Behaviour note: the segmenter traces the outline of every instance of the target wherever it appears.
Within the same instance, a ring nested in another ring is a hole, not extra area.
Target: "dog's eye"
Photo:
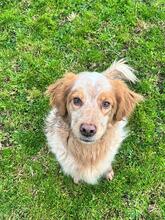
[[[77,106],[82,106],[83,102],[82,101],[79,97],[75,97],[73,100],[74,105]]]
[[[102,103],[102,107],[106,109],[110,107],[110,102],[106,101],[103,101]]]

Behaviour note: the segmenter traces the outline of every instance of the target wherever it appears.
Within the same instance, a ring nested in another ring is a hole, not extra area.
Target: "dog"
[[[78,74],[71,73],[67,73],[63,78],[59,79],[53,84],[49,86],[46,93],[50,96],[50,102],[52,109],[47,117],[45,132],[50,149],[55,155],[57,160],[60,164],[64,173],[71,176],[76,184],[81,181],[91,184],[96,184],[101,177],[105,177],[109,180],[112,180],[114,173],[112,167],[112,162],[122,142],[127,137],[127,130],[126,126],[128,117],[129,117],[138,103],[143,100],[143,96],[129,89],[125,82],[126,80],[134,83],[138,80],[134,74],[134,70],[122,59],[121,61],[115,62],[106,70],[101,73],[95,72],[82,72]]]

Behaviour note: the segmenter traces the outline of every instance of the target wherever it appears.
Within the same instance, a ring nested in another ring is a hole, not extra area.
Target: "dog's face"
[[[51,104],[57,108],[62,117],[68,117],[70,125],[70,128],[73,134],[80,142],[84,142],[89,144],[97,141],[101,139],[107,131],[107,127],[124,118],[129,116],[133,110],[135,106],[143,97],[137,94],[130,90],[122,80],[114,79],[105,74],[93,72],[84,72],[77,75],[72,73],[68,74],[50,86],[49,85],[48,92],[51,97]]]
[[[79,140],[83,142],[92,143],[90,142],[95,142],[101,138],[105,134],[108,123],[114,112],[113,107],[115,101],[113,95],[112,87],[109,82],[107,78],[103,75],[99,73],[80,73],[75,81],[67,98],[67,110],[70,120],[71,124],[70,125],[73,133],[75,137]]]

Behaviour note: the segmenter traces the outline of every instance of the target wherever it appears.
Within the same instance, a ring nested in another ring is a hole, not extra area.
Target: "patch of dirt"
[[[157,85],[159,89],[160,94],[163,94],[164,93],[165,85],[165,78],[164,74],[159,72],[158,75]]]
[[[11,139],[6,138],[8,139],[3,139],[5,140],[1,141],[1,148],[3,148],[6,147],[4,148],[8,147],[12,147],[13,146],[11,141],[9,140]]]
[[[153,25],[149,23],[147,23],[142,20],[138,20],[137,23],[136,28],[135,26],[134,33],[136,34],[140,34],[145,31],[151,28]]]

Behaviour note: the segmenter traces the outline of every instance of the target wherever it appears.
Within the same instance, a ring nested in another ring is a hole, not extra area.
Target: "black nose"
[[[81,134],[86,137],[90,137],[94,136],[95,132],[96,134],[97,129],[95,125],[91,124],[89,124],[83,123],[82,125],[81,123],[80,130]]]

